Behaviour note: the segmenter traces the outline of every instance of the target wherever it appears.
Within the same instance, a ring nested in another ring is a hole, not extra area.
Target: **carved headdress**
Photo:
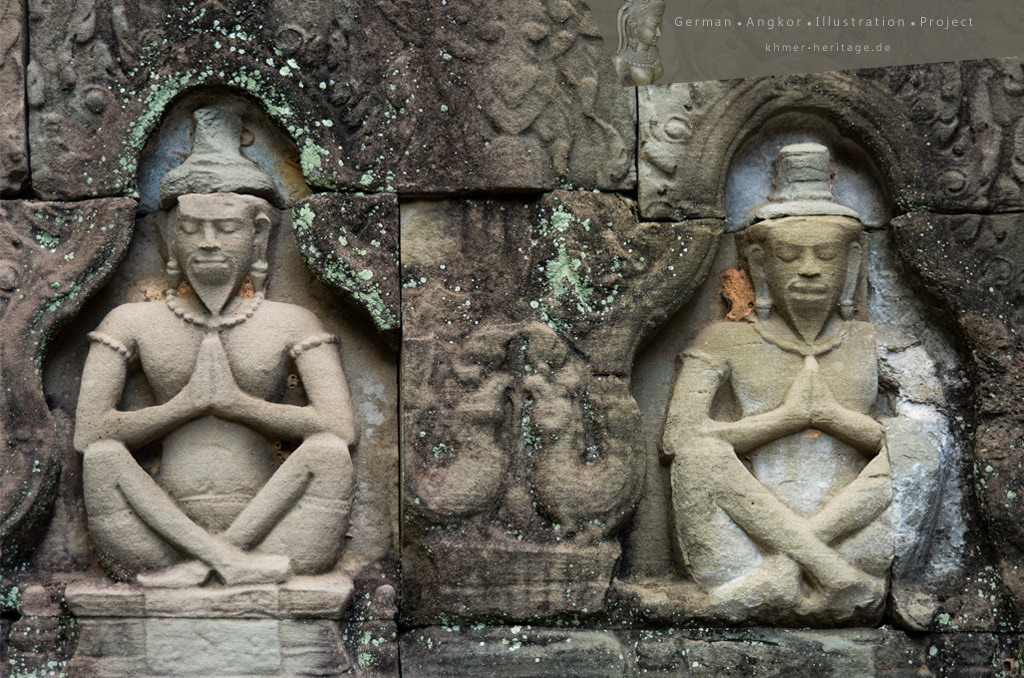
[[[797,221],[802,228],[822,228],[822,216],[832,225],[844,229],[848,235],[852,255],[848,253],[846,278],[839,304],[840,314],[847,319],[851,319],[854,311],[854,299],[861,267],[861,248],[858,242],[861,228],[860,215],[853,209],[838,202],[833,195],[829,148],[817,143],[800,143],[785,146],[780,149],[773,163],[773,188],[766,202],[756,208],[754,215],[742,234],[742,247],[747,250],[755,291],[755,308],[761,321],[768,318],[772,302],[768,292],[763,270],[748,253],[752,246],[763,242],[774,225],[785,219],[788,224]]]
[[[647,16],[654,15],[661,16],[665,9],[665,0],[626,0],[617,12],[617,34],[618,40],[616,53],[621,54],[635,49],[638,38],[638,27]]]
[[[768,197],[768,201],[757,208],[752,223],[760,221],[791,216],[842,216],[860,220],[859,215],[856,211],[837,202],[832,193],[831,181],[832,177],[829,161],[829,148],[816,143],[800,143],[785,146],[780,149],[773,163],[773,189]]]
[[[191,193],[206,193],[229,192],[252,195],[265,199],[280,208],[284,208],[284,202],[272,179],[254,162],[241,154],[241,120],[236,112],[222,108],[209,107],[197,109],[192,116],[192,152],[181,165],[170,170],[160,182],[159,187],[162,209],[172,207],[179,196]]]
[[[237,113],[225,108],[208,107],[197,109],[192,116],[193,151],[182,164],[168,171],[159,184],[161,207],[166,210],[174,207],[181,196],[188,194],[232,193],[261,198],[278,208],[285,208],[285,201],[272,180],[256,163],[241,154],[241,119]],[[262,294],[268,270],[267,253],[270,229],[275,220],[274,215],[256,205],[259,216],[254,216],[256,229],[254,258],[251,266],[250,275],[256,294]],[[180,282],[181,274],[179,262],[170,253],[166,265],[170,286],[169,298]],[[165,242],[170,242],[166,221],[160,226]]]

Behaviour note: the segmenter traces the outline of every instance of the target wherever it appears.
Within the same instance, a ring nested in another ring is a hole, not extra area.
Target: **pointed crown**
[[[252,195],[265,199],[281,209],[285,204],[272,179],[254,162],[241,154],[241,120],[236,112],[223,108],[207,107],[198,109],[192,114],[192,151],[182,164],[170,170],[160,182],[159,189],[162,209],[171,208],[180,196],[191,193],[206,193],[229,192]]]

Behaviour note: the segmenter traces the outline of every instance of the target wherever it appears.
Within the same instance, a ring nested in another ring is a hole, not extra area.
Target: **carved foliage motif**
[[[936,168],[928,178],[933,185],[921,187],[931,199],[925,203],[936,207],[949,205],[960,211],[998,211],[1020,208],[1024,203],[1024,148],[1022,134],[1024,119],[1021,112],[1024,90],[1024,63],[1019,59],[995,60],[888,68],[864,71],[863,78],[897,100],[912,122],[916,134],[930,151]]]
[[[19,192],[28,176],[28,164],[25,127],[25,111],[23,94],[25,78],[23,53],[25,44],[24,33],[25,26],[23,5],[15,0],[3,0],[0,4],[0,23],[5,27],[0,38],[0,91],[4,92],[4,101],[0,109],[0,195],[13,195]]]
[[[79,311],[84,301],[106,281],[125,252],[131,234],[135,202],[126,198],[70,204],[25,202],[8,202],[0,206],[0,319],[4,325],[0,348],[0,432],[6,443],[0,497],[0,515],[3,521],[3,560],[5,567],[28,555],[46,521],[59,469],[56,457],[54,423],[42,391],[40,368],[49,340],[58,326]],[[31,349],[26,352],[22,345],[27,341]]]
[[[640,206],[644,218],[680,218],[685,215],[718,216],[725,205],[713,198],[732,150],[773,113],[795,108],[820,111],[844,125],[844,131],[858,139],[890,171],[900,170],[905,176],[892,178],[890,189],[900,208],[923,206],[955,212],[1016,210],[1024,206],[1022,158],[1024,67],[1020,58],[865,70],[846,74],[826,74],[677,85],[640,95]],[[881,111],[898,112],[882,117]]]
[[[34,31],[28,77],[29,122],[37,179],[33,186],[44,197],[67,198],[117,194],[133,189],[135,159],[166,104],[186,88],[203,85],[229,86],[255,95],[298,145],[301,166],[310,185],[328,188],[440,191],[478,187],[549,189],[564,182],[613,190],[633,185],[634,108],[632,92],[617,85],[588,8],[581,2],[559,0],[501,5],[486,3],[415,7],[391,2],[339,6],[329,2],[249,4],[228,0],[196,7],[122,0],[31,0],[30,9]]]

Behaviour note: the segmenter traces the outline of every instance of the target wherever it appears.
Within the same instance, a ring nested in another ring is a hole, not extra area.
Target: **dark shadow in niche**
[[[635,360],[631,390],[641,409],[648,436],[646,458],[648,470],[646,490],[624,542],[617,594],[628,610],[647,610],[645,622],[671,624],[702,621],[701,608],[686,601],[700,595],[684,569],[683,556],[674,543],[670,465],[659,452],[668,403],[678,367],[676,359],[701,331],[713,323],[725,323],[730,307],[722,293],[738,279],[723,275],[748,268],[737,250],[737,233],[771,192],[772,163],[780,148],[793,143],[815,142],[830,149],[831,187],[838,202],[853,208],[861,215],[863,260],[855,303],[855,319],[871,321],[876,327],[879,381],[878,397],[872,416],[908,418],[927,442],[914,452],[893,456],[893,559],[888,618],[908,628],[925,628],[937,610],[937,597],[946,578],[964,571],[963,550],[968,523],[964,467],[965,444],[953,410],[960,402],[966,381],[960,358],[942,320],[905,274],[888,224],[893,215],[882,172],[856,141],[844,135],[826,118],[810,112],[788,111],[775,116],[740,146],[730,165],[726,181],[726,230],[710,274],[693,299],[642,347]],[[749,623],[793,623],[755,611],[744,619]],[[705,614],[703,622],[738,621],[737,614]]]

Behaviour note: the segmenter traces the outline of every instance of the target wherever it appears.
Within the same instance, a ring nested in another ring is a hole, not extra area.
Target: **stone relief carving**
[[[784,146],[775,161],[775,190],[743,235],[755,294],[753,322],[718,322],[701,332],[685,354],[666,416],[662,450],[672,459],[671,477],[674,524],[684,570],[708,596],[708,605],[729,617],[741,619],[754,616],[837,622],[877,618],[883,605],[892,550],[890,527],[891,480],[885,428],[871,413],[879,392],[874,326],[853,318],[854,301],[863,261],[860,224],[855,211],[836,202],[830,193],[828,149],[815,143]]]
[[[198,587],[214,575],[227,584],[278,583],[292,575],[320,573],[335,565],[342,545],[353,485],[349,446],[356,442],[351,405],[334,338],[311,313],[302,308],[265,299],[267,242],[276,217],[268,199],[277,201],[272,181],[238,152],[240,131],[238,116],[215,108],[196,111],[193,153],[161,181],[161,197],[167,213],[168,273],[171,283],[164,303],[125,304],[114,309],[90,336],[93,343],[84,369],[74,444],[83,455],[85,496],[90,531],[105,564],[119,577],[135,575],[142,586]],[[137,360],[156,402],[139,410],[119,410],[128,367]],[[131,457],[131,451],[156,440],[163,444],[159,469],[153,478]],[[291,360],[308,396],[308,404],[283,402]],[[271,442],[274,438],[300,443],[278,469]],[[188,284],[189,294],[178,293],[178,283]]]
[[[23,50],[25,41],[25,14],[23,5],[13,0],[4,0],[0,5],[0,23],[5,27],[0,40],[0,88],[6,93],[4,104],[0,110],[0,194],[5,196],[18,194],[28,177],[28,164],[25,122],[25,104],[23,96],[25,77]]]
[[[923,206],[953,212],[1018,210],[1024,203],[1021,174],[1021,97],[1024,92],[1024,65],[1018,57],[957,63],[908,66],[837,73],[785,76],[773,78],[668,85],[663,91],[639,91],[639,143],[638,188],[641,214],[646,218],[710,217],[724,214],[724,202],[716,189],[731,153],[720,149],[734,147],[778,112],[805,109],[841,122],[843,133],[854,133],[891,175],[888,187],[898,211]]]
[[[401,2],[305,3],[301,8],[279,1],[241,7],[232,2],[205,3],[201,14],[173,3],[82,0],[33,0],[29,5],[33,29],[27,78],[29,135],[34,149],[34,188],[45,198],[68,199],[133,191],[134,161],[167,102],[193,86],[230,87],[264,100],[271,117],[295,137],[303,173],[311,185],[327,189],[426,192],[448,192],[484,188],[550,190],[567,184],[613,190],[628,189],[635,184],[635,98],[618,86],[590,10],[582,1],[549,0],[507,4],[409,6]],[[107,133],[96,139],[89,131],[102,127]]]
[[[106,199],[73,203],[42,203],[31,201],[4,201],[0,208],[0,315],[5,331],[0,340],[0,377],[5,388],[0,389],[0,434],[8,446],[0,479],[0,543],[3,567],[13,567],[28,557],[45,530],[58,489],[57,480],[64,462],[55,447],[55,422],[44,395],[38,368],[58,328],[81,309],[82,305],[111,275],[127,248],[135,202],[127,199]],[[39,337],[26,346],[26,337]]]
[[[652,84],[662,77],[664,70],[656,44],[661,34],[660,28],[665,8],[665,0],[626,0],[617,13],[617,31],[618,43],[613,62],[620,83],[627,86]]]
[[[641,492],[645,469],[636,459],[644,434],[639,411],[629,392],[629,366],[641,338],[688,298],[706,273],[722,226],[718,223],[638,224],[629,200],[571,192],[556,192],[534,201],[424,201],[403,206],[403,367],[405,432],[405,530],[403,536],[405,615],[416,621],[456,613],[464,620],[552,618],[601,613],[620,550],[617,537],[627,524]]]

